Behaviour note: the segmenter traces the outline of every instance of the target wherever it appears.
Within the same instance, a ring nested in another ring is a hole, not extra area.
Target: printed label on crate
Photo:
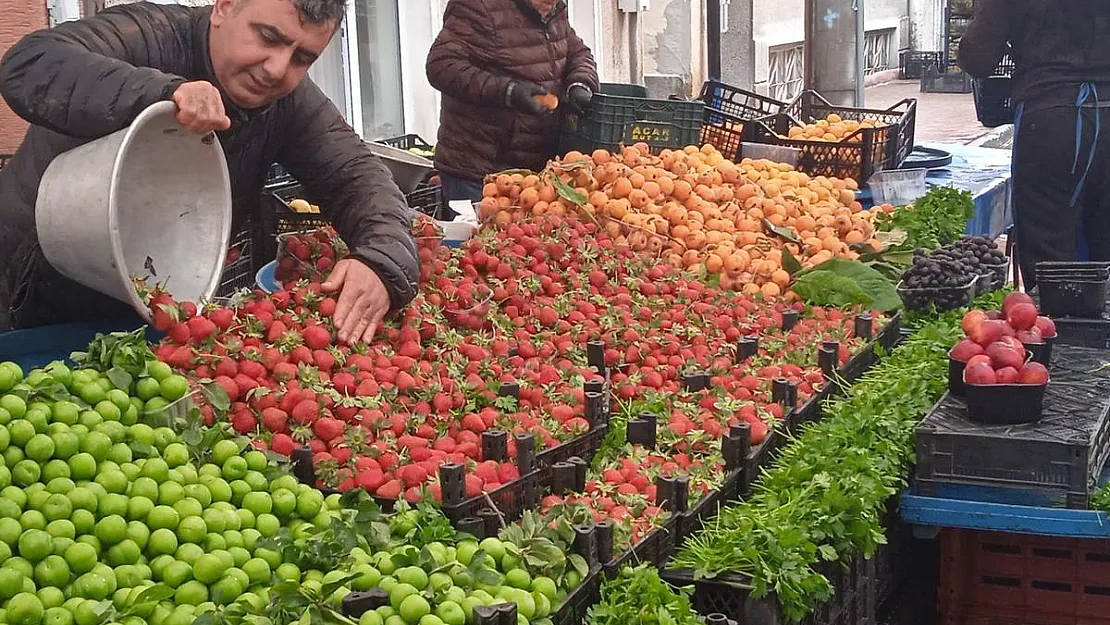
[[[656,143],[669,143],[672,139],[673,125],[664,123],[644,122],[636,122],[626,129],[624,137],[625,142],[637,143],[635,142]]]

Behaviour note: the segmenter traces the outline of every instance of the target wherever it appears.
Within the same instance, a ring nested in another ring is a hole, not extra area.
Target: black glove
[[[567,104],[573,113],[582,114],[588,110],[593,94],[590,89],[583,85],[579,84],[574,84],[568,88],[566,99]]]
[[[521,81],[513,81],[507,86],[506,101],[509,107],[528,114],[539,115],[549,112],[536,100],[537,96],[547,95],[547,91],[541,86],[534,83]]]

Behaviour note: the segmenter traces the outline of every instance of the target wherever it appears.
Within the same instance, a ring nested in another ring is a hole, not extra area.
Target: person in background
[[[420,265],[411,233],[410,210],[388,170],[306,74],[337,31],[346,10],[345,0],[216,0],[214,5],[193,8],[142,2],[111,8],[93,16],[29,34],[11,48],[0,62],[0,92],[13,111],[32,125],[13,159],[0,172],[0,331],[82,321],[111,322],[134,315],[129,306],[66,278],[47,262],[37,242],[34,202],[42,175],[56,155],[126,127],[147,107],[162,100],[176,103],[178,122],[197,134],[215,132],[227,158],[234,201],[233,231],[253,232],[260,219],[259,199],[268,167],[276,161],[302,182],[351,250],[351,257],[337,263],[324,289],[340,293],[334,318],[340,339],[349,343],[370,340],[387,312],[404,307],[415,295]],[[166,198],[166,210],[172,210],[173,198]]]
[[[431,85],[443,94],[435,165],[441,176],[444,196],[448,200],[481,200],[484,175],[510,169],[541,170],[556,151],[559,131],[559,109],[582,113],[598,87],[597,69],[591,52],[570,26],[565,0],[450,0],[445,11],[442,30],[428,54],[426,71]],[[558,108],[552,109],[553,96],[558,99]]]
[[[978,0],[975,16],[960,44],[959,63],[974,78],[985,79],[997,69],[1009,46],[1015,66],[1011,87],[1015,108],[1013,164],[1013,202],[1017,232],[1017,255],[1025,288],[1034,287],[1036,262],[1081,260],[1110,261],[1110,114],[1110,3],[1105,0]]]

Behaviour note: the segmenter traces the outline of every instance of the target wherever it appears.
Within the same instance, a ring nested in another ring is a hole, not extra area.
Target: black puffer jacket
[[[36,241],[34,207],[40,178],[55,156],[78,145],[126,127],[147,106],[169,98],[180,83],[201,79],[217,84],[207,51],[210,9],[137,3],[113,8],[89,18],[32,33],[11,48],[0,63],[0,93],[15,112],[33,124],[13,160],[0,171],[0,330],[69,322],[109,320],[128,308],[59,275],[44,259]],[[318,203],[357,257],[375,270],[389,289],[394,309],[405,306],[415,295],[419,267],[405,200],[383,163],[368,148],[321,91],[307,78],[292,94],[261,110],[239,110],[224,97],[232,128],[218,135],[228,161],[235,205],[234,227],[259,219],[259,197],[269,164],[279,162],[307,187],[307,194]]]

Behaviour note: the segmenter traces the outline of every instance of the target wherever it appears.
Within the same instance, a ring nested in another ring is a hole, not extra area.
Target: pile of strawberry
[[[510,435],[508,460],[497,462],[481,458],[481,434],[489,430],[533,433],[539,450],[587,432],[583,383],[597,375],[587,365],[587,343],[602,340],[616,402],[626,404],[652,394],[678,397],[684,374],[702,370],[712,375],[712,391],[691,410],[667,403],[668,454],[680,453],[700,440],[717,440],[730,423],[750,422],[755,445],[782,409],[770,399],[771,377],[787,377],[799,384],[799,402],[809,398],[822,378],[816,363],[816,346],[822,340],[841,340],[841,361],[862,341],[851,336],[851,318],[837,311],[809,310],[790,332],[781,331],[784,303],[760,301],[708,286],[698,278],[617,245],[593,223],[543,217],[536,222],[486,230],[458,249],[423,247],[422,287],[418,297],[368,345],[342,346],[334,339],[335,298],[322,293],[319,280],[302,280],[272,295],[256,292],[233,308],[173,303],[164,293],[150,295],[157,328],[168,332],[156,356],[197,380],[213,379],[231,398],[226,417],[209,409],[208,419],[227,418],[236,431],[254,438],[256,446],[287,454],[304,445],[312,450],[320,483],[343,490],[361,487],[383,498],[440,498],[436,469],[447,461],[467,466],[466,494],[473,497],[518,478],[515,445]],[[735,341],[744,336],[760,336],[759,354],[735,365]],[[517,383],[520,398],[498,396],[502,383]],[[697,459],[716,470],[716,461]]]
[[[290,233],[278,236],[278,262],[275,272],[275,278],[282,283],[293,282],[304,279],[313,280],[321,280],[329,274],[337,261],[348,255],[348,248],[331,225],[311,231]]]

